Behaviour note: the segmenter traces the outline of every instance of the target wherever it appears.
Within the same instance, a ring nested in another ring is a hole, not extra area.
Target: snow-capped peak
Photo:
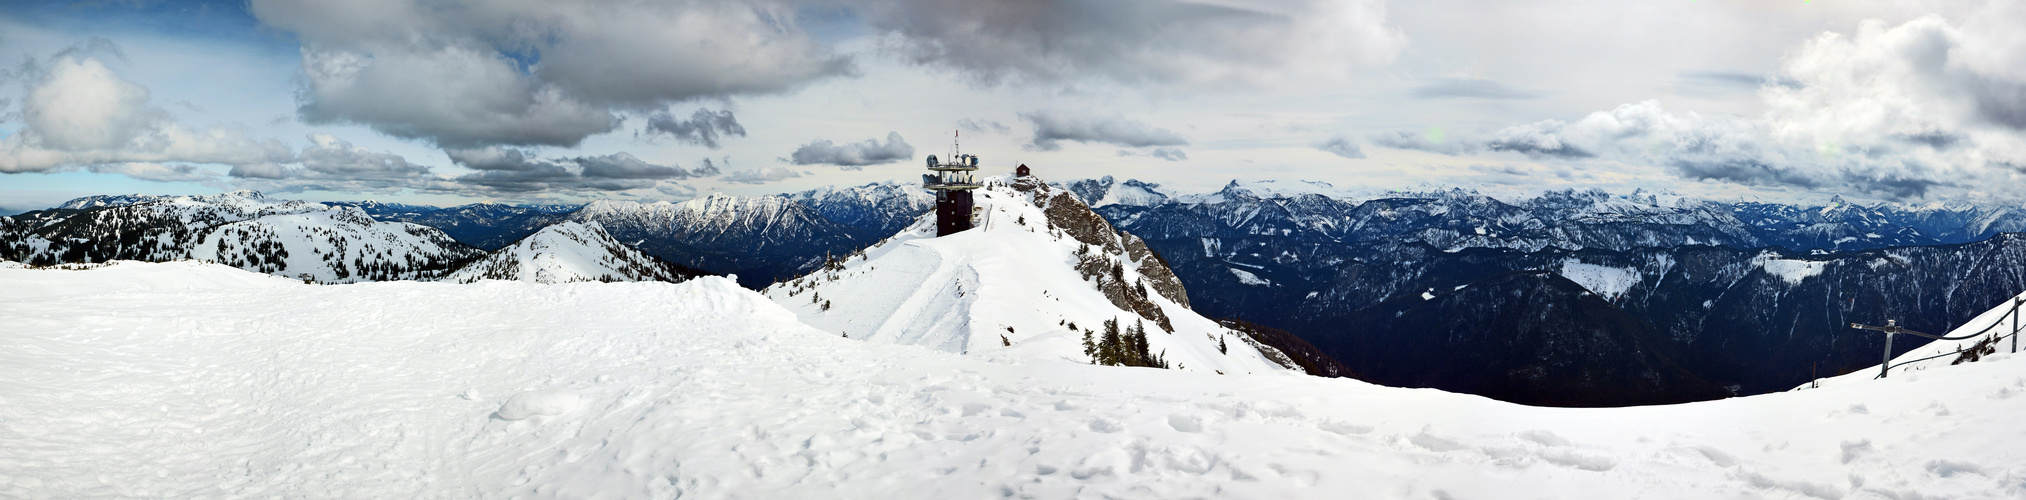
[[[467,283],[488,279],[525,281],[541,283],[562,283],[596,281],[657,281],[680,282],[692,278],[692,274],[615,241],[598,222],[583,223],[566,221],[549,226],[445,277],[444,281]]]
[[[1092,362],[1085,348],[1085,332],[1102,332],[1111,321],[1121,330],[1144,329],[1147,353],[1164,359],[1171,368],[1230,373],[1286,370],[1285,356],[1269,347],[1258,346],[1190,310],[1180,282],[1138,238],[1115,229],[1070,192],[1030,177],[984,178],[984,188],[976,191],[976,228],[937,239],[933,215],[924,216],[899,234],[858,253],[831,262],[815,273],[769,287],[763,292],[811,325],[855,339],[926,346],[938,350],[1002,357]]]

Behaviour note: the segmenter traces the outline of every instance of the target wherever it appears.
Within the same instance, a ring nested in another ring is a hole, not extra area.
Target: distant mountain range
[[[0,219],[0,258],[32,264],[95,262],[122,259],[152,261],[191,259],[217,262],[249,270],[326,283],[438,278],[484,253],[456,241],[437,229],[422,225],[374,220],[360,209],[307,202],[269,199],[250,190],[209,196],[106,196],[77,199],[58,207]]]
[[[351,204],[380,220],[407,222],[439,228],[459,241],[481,249],[495,250],[558,222],[598,223],[613,237],[652,256],[715,274],[736,274],[741,285],[756,288],[808,272],[824,261],[825,256],[847,254],[895,233],[931,208],[934,199],[914,186],[895,183],[878,183],[851,187],[833,187],[782,195],[744,197],[716,194],[680,203],[599,200],[582,206],[474,204],[442,208],[370,203]]]
[[[1146,273],[1172,273],[1178,292],[1159,291],[1171,301],[1258,337],[1306,339],[1278,347],[1313,373],[1352,375],[1391,385],[1433,387],[1531,404],[1611,405],[1677,402],[1784,389],[1805,381],[1811,369],[1826,376],[1876,362],[1879,338],[1844,333],[1846,323],[1894,319],[1917,330],[1942,331],[1991,306],[1978,301],[2026,291],[2026,244],[2014,233],[2026,228],[2026,212],[2016,207],[1832,203],[1816,206],[1698,200],[1656,193],[1552,192],[1525,199],[1502,199],[1462,190],[1352,197],[1321,183],[1232,183],[1211,193],[1173,193],[1151,182],[1104,178],[1050,184],[1050,192],[1077,197],[1085,217],[1132,237],[1163,265],[1139,267]],[[97,196],[0,220],[0,258],[32,263],[197,258],[330,283],[382,279],[439,279],[494,250],[483,276],[505,276],[547,265],[523,250],[502,250],[559,224],[581,244],[529,243],[549,249],[603,249],[577,261],[625,262],[605,268],[647,269],[655,258],[677,267],[676,280],[697,273],[737,274],[743,285],[758,288],[816,271],[900,233],[931,208],[932,198],[911,184],[885,183],[758,197],[714,195],[679,203],[601,201],[581,206],[480,204],[443,208],[365,202],[320,204],[269,200],[252,193],[199,197]],[[581,273],[563,279],[670,279],[650,273]]]
[[[2026,246],[2014,233],[2022,221],[2019,209],[1960,206],[1838,205],[1813,207],[1699,201],[1650,195],[1615,196],[1595,191],[1560,192],[1511,203],[1460,190],[1353,202],[1313,193],[1264,192],[1236,183],[1210,194],[1170,195],[1145,182],[1101,180],[1064,183],[1080,196],[1119,201],[1095,209],[1163,255],[1188,289],[1196,309],[1210,316],[1235,317],[1290,330],[1374,382],[1468,392],[1530,404],[1603,405],[1665,403],[1782,390],[1806,381],[1811,365],[1828,375],[1877,362],[1879,338],[1843,333],[1848,322],[1894,319],[1927,331],[1942,331],[1993,305],[1977,301],[2026,291]]]

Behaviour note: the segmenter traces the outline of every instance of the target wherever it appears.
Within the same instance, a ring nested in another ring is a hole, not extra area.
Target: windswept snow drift
[[[473,284],[398,282],[319,286],[213,265],[120,263],[82,271],[0,268],[0,445],[0,497],[342,497],[367,498],[645,497],[760,498],[1342,498],[1570,498],[2015,498],[2026,494],[2026,433],[2012,432],[2026,408],[2026,362],[2013,355],[1881,381],[1856,380],[1819,389],[1682,405],[1609,409],[1527,407],[1431,390],[1399,389],[1291,374],[1222,375],[1041,360],[1008,363],[900,346],[850,341],[797,324],[792,313],[720,277],[679,283]]]

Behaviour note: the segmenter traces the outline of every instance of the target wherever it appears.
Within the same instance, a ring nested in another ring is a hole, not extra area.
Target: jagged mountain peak
[[[1169,295],[1186,299],[1179,282],[1138,238],[1117,231],[1075,196],[1034,177],[999,177],[983,179],[984,188],[975,191],[977,227],[937,239],[933,215],[923,216],[905,230],[857,254],[836,258],[814,273],[766,288],[763,292],[812,325],[853,338],[877,342],[913,344],[951,352],[1090,362],[1083,345],[1084,331],[1102,331],[1107,321],[1144,326],[1150,355],[1164,356],[1173,368],[1231,373],[1284,370],[1285,355],[1269,347],[1254,347],[1247,338],[1197,314]]]
[[[549,283],[635,281],[656,281],[679,282],[692,278],[695,274],[650,256],[617,241],[597,222],[576,222],[566,221],[548,226],[521,240],[472,263],[445,277],[444,281],[470,283],[487,279]]]

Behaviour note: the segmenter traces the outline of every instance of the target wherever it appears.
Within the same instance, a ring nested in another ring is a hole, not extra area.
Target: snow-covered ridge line
[[[815,273],[771,286],[763,292],[817,328],[872,342],[922,345],[944,351],[1011,359],[1066,359],[1090,363],[1084,342],[1087,331],[1096,343],[1100,326],[1113,321],[1118,330],[1144,329],[1149,357],[1163,358],[1176,369],[1238,373],[1286,370],[1247,342],[1229,340],[1235,333],[1189,310],[1181,283],[1137,237],[1118,231],[1070,194],[1031,177],[983,179],[985,187],[974,192],[979,220],[975,229],[940,238],[934,237],[934,216],[924,216],[905,231],[859,253],[833,261]]]

